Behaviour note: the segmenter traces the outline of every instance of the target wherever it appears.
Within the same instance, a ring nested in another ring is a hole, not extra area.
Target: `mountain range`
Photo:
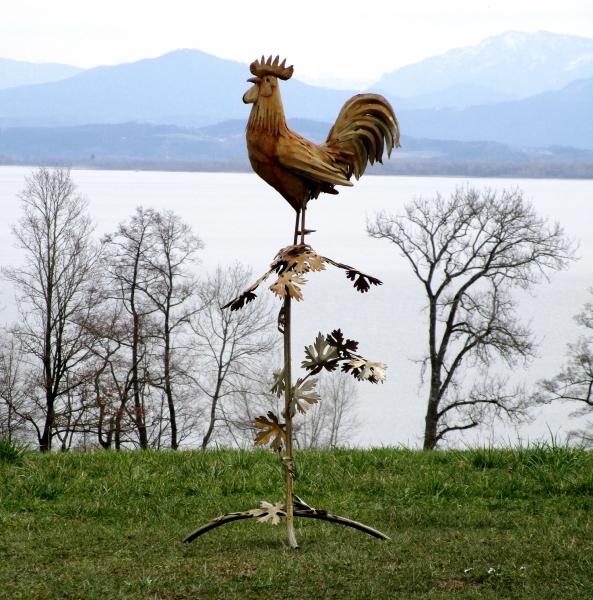
[[[19,86],[52,82],[72,77],[83,71],[84,69],[70,65],[51,63],[44,63],[38,64],[22,61],[0,58],[0,89],[14,88]]]
[[[405,135],[435,140],[482,141],[522,147],[568,146],[593,150],[593,39],[542,32],[531,34],[508,32],[488,39],[477,46],[454,50],[386,74],[368,91],[384,93],[393,105]],[[89,69],[57,81],[0,89],[0,125],[5,148],[13,146],[15,131],[9,135],[10,128],[19,128],[20,135],[35,145],[42,137],[65,140],[75,133],[57,132],[52,136],[39,127],[68,127],[92,124],[118,124],[130,122],[175,126],[169,135],[204,135],[195,129],[234,119],[245,122],[250,109],[240,101],[249,84],[245,81],[250,74],[246,64],[216,57],[197,50],[178,50],[159,57],[125,64]],[[356,90],[337,90],[308,85],[294,78],[281,84],[287,118],[333,122],[345,100],[355,94]],[[24,134],[25,128],[37,128],[37,133]],[[183,128],[193,128],[190,134]]]
[[[436,110],[404,110],[397,112],[403,130],[413,136],[464,141],[487,140],[514,145],[537,146],[561,145],[593,150],[593,77],[572,82],[560,90],[547,92],[521,100],[461,108],[444,108]]]
[[[486,39],[476,46],[454,49],[437,56],[428,58],[417,63],[405,66],[384,75],[373,87],[394,95],[406,97],[434,93],[456,84],[470,84],[487,88],[499,93],[509,94],[518,99],[562,88],[572,81],[593,76],[593,39],[569,35],[563,35],[542,31],[531,33],[510,31]]]

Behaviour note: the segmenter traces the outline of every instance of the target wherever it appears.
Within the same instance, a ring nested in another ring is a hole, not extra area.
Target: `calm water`
[[[419,369],[413,359],[421,355],[426,341],[422,290],[393,245],[366,237],[365,218],[382,209],[396,213],[413,196],[431,197],[438,191],[446,195],[469,179],[367,176],[337,197],[326,197],[310,204],[307,226],[317,230],[309,241],[318,252],[382,278],[384,285],[364,295],[357,293],[342,273],[332,270],[311,275],[304,289],[305,301],[295,307],[295,354],[320,331],[326,333],[340,326],[347,336],[360,340],[360,352],[369,359],[388,363],[388,380],[383,386],[359,385],[360,416],[364,424],[356,442],[365,445],[397,444],[418,445],[422,432],[426,389],[419,390]],[[203,272],[238,260],[253,269],[255,278],[265,271],[278,249],[291,243],[294,213],[285,201],[255,175],[73,170],[73,176],[82,193],[90,199],[90,210],[97,224],[97,235],[112,231],[139,206],[172,209],[191,224],[207,245],[202,254]],[[468,181],[479,188],[520,187],[539,213],[561,223],[570,237],[580,240],[579,260],[569,271],[556,274],[552,282],[537,286],[533,295],[521,295],[521,312],[541,341],[539,356],[527,370],[517,369],[512,376],[529,384],[555,373],[562,363],[567,342],[575,340],[580,333],[572,318],[591,297],[587,290],[593,286],[593,181],[551,180],[510,180],[474,178]],[[21,258],[12,245],[9,224],[16,221],[21,211],[16,195],[24,186],[25,167],[0,167],[0,205],[3,211],[0,226],[0,263],[17,264]],[[583,422],[567,418],[571,408],[559,405],[545,408],[533,424],[518,431],[503,428],[473,432],[462,439],[467,442],[479,439],[509,440],[545,437],[581,426]],[[2,321],[9,321],[16,315],[11,290],[1,282]]]

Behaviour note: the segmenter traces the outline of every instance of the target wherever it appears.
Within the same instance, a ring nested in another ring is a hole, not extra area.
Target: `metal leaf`
[[[290,258],[287,262],[286,270],[291,270],[298,274],[306,273],[310,271],[316,272],[317,271],[325,270],[323,257],[320,256],[314,253],[302,253]]]
[[[291,298],[295,298],[298,302],[303,299],[301,288],[298,286],[305,284],[306,280],[292,272],[285,271],[269,289],[281,298],[285,298],[288,293]]]
[[[318,381],[318,379],[311,379],[304,382],[299,378],[293,388],[292,400],[298,411],[303,414],[307,412],[311,405],[316,403],[321,399],[318,393],[314,391]]]
[[[314,345],[305,347],[306,360],[301,363],[302,368],[312,371],[314,374],[319,372],[324,368],[329,371],[336,370],[338,356],[336,348],[329,345],[324,336],[319,332]]]
[[[272,272],[272,268],[255,282],[255,283],[245,290],[238,296],[234,299],[229,302],[222,307],[224,309],[230,307],[232,312],[241,309],[245,305],[254,300],[257,296],[253,293],[255,289],[257,289],[263,282],[267,280]]]
[[[265,501],[262,501],[259,509],[252,509],[248,512],[257,518],[258,522],[262,523],[270,521],[272,525],[277,526],[281,521],[281,517],[286,516],[285,510],[285,506],[283,503],[279,502],[273,505]]]
[[[347,278],[354,281],[354,287],[362,293],[366,292],[370,289],[370,285],[382,285],[382,283],[379,279],[365,274],[355,269],[351,268],[347,270]]]
[[[267,444],[273,436],[275,436],[271,443],[271,448],[276,451],[280,451],[282,444],[282,440],[286,440],[285,424],[281,424],[278,422],[278,418],[273,412],[269,411],[267,414],[269,418],[268,420],[265,416],[260,416],[255,419],[255,427],[263,430],[257,433],[254,444],[256,446]]]
[[[356,289],[362,293],[367,292],[370,288],[371,285],[382,285],[382,281],[376,278],[366,274],[348,265],[334,261],[324,256],[324,261],[346,271],[348,279],[352,280]]]
[[[284,372],[284,368],[277,370],[273,371],[274,382],[270,390],[272,393],[276,394],[279,399],[283,393],[285,389]]]
[[[329,335],[325,336],[327,341],[331,346],[335,347],[337,352],[340,357],[344,356],[348,357],[358,349],[358,342],[353,340],[347,339],[345,340],[343,335],[340,329],[332,331]]]
[[[383,382],[386,378],[385,369],[387,368],[385,364],[377,362],[372,362],[356,355],[352,355],[353,360],[347,363],[342,366],[342,371],[347,372],[351,372],[352,375],[359,380],[367,380],[373,383]]]

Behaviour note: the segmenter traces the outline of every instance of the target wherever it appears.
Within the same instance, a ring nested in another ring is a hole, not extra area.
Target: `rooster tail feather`
[[[360,94],[347,101],[341,110],[335,123],[328,135],[326,142],[322,145],[342,167],[349,179],[353,174],[357,180],[362,176],[368,163],[382,162],[384,147],[389,158],[394,147],[400,147],[399,140],[399,125],[393,109],[388,101],[382,96],[375,94]]]

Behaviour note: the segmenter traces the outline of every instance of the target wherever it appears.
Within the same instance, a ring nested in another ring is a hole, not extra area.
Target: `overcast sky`
[[[247,62],[262,54],[279,54],[295,66],[295,71],[309,77],[373,78],[399,67],[453,48],[474,45],[487,37],[511,30],[534,32],[539,30],[593,37],[593,2],[589,0],[376,0],[354,2],[350,0],[249,1],[244,0],[0,0],[0,57],[35,62],[59,62],[85,67],[134,61],[142,58],[155,57],[179,48],[194,48],[222,57]]]

